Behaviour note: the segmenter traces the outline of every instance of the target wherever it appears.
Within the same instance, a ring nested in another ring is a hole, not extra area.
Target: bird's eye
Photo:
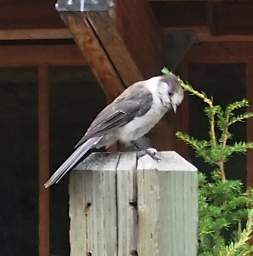
[[[172,92],[169,92],[169,95],[170,97],[174,95],[173,94]]]

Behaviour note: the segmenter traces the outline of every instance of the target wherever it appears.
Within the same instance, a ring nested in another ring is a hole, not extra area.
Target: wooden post
[[[50,220],[49,215],[49,190],[45,190],[44,185],[49,176],[49,98],[48,75],[48,70],[46,65],[40,65],[38,71],[38,82],[39,80],[38,89],[38,123],[39,129],[38,133],[39,137],[39,161],[38,165],[39,197],[39,210],[38,214],[39,220],[39,228],[38,232],[39,242],[39,256],[49,256],[50,249],[49,242],[49,224]]]
[[[108,255],[123,256],[135,255],[142,256],[172,256],[179,255],[196,256],[197,252],[197,169],[175,152],[160,152],[161,161],[155,161],[147,155],[137,160],[135,151],[125,153],[96,153],[91,155],[72,172],[70,180],[70,236],[71,256],[104,256]]]
[[[253,80],[253,62],[251,61],[247,64],[246,73],[246,93],[247,97],[251,102],[251,104],[249,108],[249,111],[253,111],[252,100],[253,102],[253,90],[252,86]],[[247,163],[246,168],[246,175],[247,185],[248,187],[252,187],[253,185],[253,152],[252,150],[248,150],[250,151],[247,151],[246,160]],[[253,120],[251,119],[247,119],[246,125],[247,124],[246,128],[247,136],[247,141],[249,142],[253,141]]]

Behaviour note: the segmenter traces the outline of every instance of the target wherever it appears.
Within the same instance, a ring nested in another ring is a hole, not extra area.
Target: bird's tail
[[[89,139],[77,148],[75,150],[67,159],[55,172],[44,185],[45,187],[46,188],[47,188],[54,184],[59,182],[59,181],[70,169],[74,167],[77,163],[84,155],[86,153],[92,148],[100,141],[102,137],[95,137]]]

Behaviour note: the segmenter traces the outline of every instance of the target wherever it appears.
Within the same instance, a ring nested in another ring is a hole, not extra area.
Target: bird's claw
[[[144,150],[138,151],[137,156],[138,159],[144,156],[144,155],[148,155],[153,159],[157,161],[161,160],[161,159],[158,155],[158,151],[154,148],[148,148]]]

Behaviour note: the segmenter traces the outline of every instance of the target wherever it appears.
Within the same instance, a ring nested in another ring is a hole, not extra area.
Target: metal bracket
[[[55,6],[57,11],[61,12],[62,11],[70,11],[70,12],[74,11],[78,12],[95,11],[107,11],[111,9],[114,5],[114,1],[112,0],[57,0],[57,2]]]

